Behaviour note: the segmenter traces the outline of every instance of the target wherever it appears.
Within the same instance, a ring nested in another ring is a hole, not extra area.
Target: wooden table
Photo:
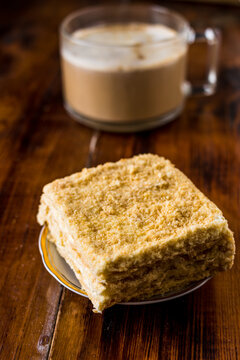
[[[0,113],[0,264],[1,268],[0,287],[0,358],[4,360],[15,359],[55,359],[59,360],[84,359],[140,359],[214,359],[235,360],[240,359],[240,258],[237,250],[235,265],[232,270],[218,275],[203,287],[192,294],[168,303],[137,307],[116,306],[105,311],[103,315],[93,314],[90,301],[62,288],[43,268],[38,249],[38,237],[40,228],[36,222],[36,214],[43,185],[54,179],[77,171],[83,168],[145,152],[151,152],[167,157],[192,179],[195,184],[221,208],[235,234],[236,243],[239,244],[240,176],[240,13],[238,7],[229,7],[172,3],[171,7],[181,12],[196,26],[213,25],[222,29],[222,45],[219,88],[216,95],[206,98],[192,98],[188,100],[184,112],[176,121],[156,130],[135,134],[116,134],[94,131],[71,120],[62,107],[57,27],[64,16],[79,7],[78,0],[34,2],[25,0],[14,4],[6,2],[0,14],[0,86],[1,90]]]

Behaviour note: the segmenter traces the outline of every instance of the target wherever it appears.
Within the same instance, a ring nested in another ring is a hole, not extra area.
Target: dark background
[[[167,157],[188,176],[212,200],[221,208],[239,245],[240,132],[240,12],[238,7],[172,2],[160,2],[184,14],[193,27],[216,26],[222,30],[222,41],[218,92],[214,96],[208,97],[189,98],[181,116],[173,122],[159,129],[137,134],[113,134],[92,130],[73,121],[63,110],[58,49],[58,27],[62,19],[70,12],[84,6],[98,2],[50,0],[45,1],[5,1],[0,12],[0,270],[0,359],[7,359],[124,359],[213,359],[236,360],[240,358],[240,319],[239,250],[232,270],[218,275],[195,293],[168,303],[137,307],[115,306],[105,311],[103,315],[93,314],[90,301],[64,289],[47,272],[42,265],[38,249],[38,237],[40,230],[36,220],[39,199],[43,185],[56,178],[70,174],[83,168],[145,152],[151,152]],[[191,76],[198,76],[198,64],[204,55],[197,47],[190,58],[196,63],[191,66]]]

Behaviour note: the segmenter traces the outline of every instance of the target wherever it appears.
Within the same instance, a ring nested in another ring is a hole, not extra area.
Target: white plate
[[[39,237],[39,248],[41,255],[43,263],[48,272],[60,283],[65,287],[70,290],[80,295],[88,298],[87,294],[82,288],[73,271],[63,258],[60,255],[57,250],[55,245],[47,239],[47,227],[42,227]],[[203,280],[196,282],[190,286],[183,290],[174,293],[170,293],[163,295],[165,296],[159,295],[155,296],[150,299],[146,300],[136,301],[121,303],[121,305],[139,305],[150,304],[172,300],[188,294],[194,291],[204,285],[210,278],[210,277]]]

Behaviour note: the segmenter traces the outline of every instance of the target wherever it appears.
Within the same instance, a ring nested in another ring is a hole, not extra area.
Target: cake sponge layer
[[[234,243],[233,236],[220,210],[198,190],[188,178],[167,160],[156,155],[146,154],[127,159],[123,159],[115,163],[108,163],[89,169],[84,169],[80,172],[65,178],[56,180],[44,187],[38,215],[39,224],[47,224],[51,232],[56,232],[55,237],[62,238],[63,253],[68,252],[68,263],[72,259],[75,268],[81,269],[81,275],[87,282],[88,292],[99,310],[105,308],[103,296],[106,298],[106,305],[122,301],[127,297],[148,296],[151,288],[160,293],[175,289],[174,279],[183,286],[192,281],[211,275],[217,271],[229,269],[232,265],[234,256]],[[171,271],[163,266],[169,260],[176,264],[176,258],[184,259],[188,267],[196,267],[195,275],[188,277],[179,265],[179,271],[174,271],[170,280],[165,273]],[[159,277],[157,287],[151,283],[151,271]],[[127,292],[128,284],[133,288],[135,283],[136,291],[132,289]],[[124,295],[122,286],[121,281],[125,282]],[[55,239],[56,244],[61,239]],[[101,302],[96,299],[101,296]],[[201,264],[198,262],[201,255]]]

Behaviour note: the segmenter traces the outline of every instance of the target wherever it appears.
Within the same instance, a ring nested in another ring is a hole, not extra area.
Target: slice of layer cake
[[[146,299],[154,295],[182,289],[194,282],[213,275],[217,272],[231,268],[235,250],[233,236],[220,210],[197,189],[190,180],[167,160],[156,155],[145,154],[88,169],[48,184],[44,188],[38,215],[40,225],[47,224],[50,234],[50,238],[56,245],[59,252],[71,266],[97,311],[101,311],[114,304],[132,299]]]

